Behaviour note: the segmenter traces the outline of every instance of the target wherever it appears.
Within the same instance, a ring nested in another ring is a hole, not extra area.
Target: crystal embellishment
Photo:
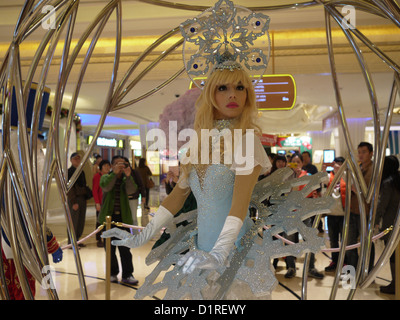
[[[242,68],[249,72],[249,74],[259,75],[264,73],[269,61],[270,51],[270,41],[268,31],[270,19],[268,16],[261,13],[255,13],[248,9],[243,7],[234,5],[232,1],[226,0],[219,0],[213,7],[205,11],[197,17],[186,21],[180,25],[181,32],[185,40],[183,48],[183,54],[185,67],[190,78],[207,76],[216,69],[228,69],[232,70]],[[261,49],[264,48],[265,52]]]

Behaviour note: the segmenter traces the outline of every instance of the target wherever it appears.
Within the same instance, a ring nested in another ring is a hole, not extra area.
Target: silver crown
[[[238,62],[234,60],[234,56],[230,53],[226,51],[216,59],[217,62],[214,67],[214,70],[228,70],[232,71],[237,70],[243,70],[243,69],[242,65]]]
[[[235,6],[232,1],[226,0],[219,0],[214,7],[210,8],[194,19],[190,19],[180,25],[181,32],[185,40],[183,48],[183,56],[186,70],[189,76],[192,80],[196,77],[206,77],[215,70],[222,70],[227,69],[231,70],[242,69],[246,70],[251,75],[262,75],[265,71],[268,64],[270,52],[270,40],[268,32],[270,17],[260,13],[255,13],[248,9],[240,6]],[[264,53],[261,47],[267,49],[267,54]]]

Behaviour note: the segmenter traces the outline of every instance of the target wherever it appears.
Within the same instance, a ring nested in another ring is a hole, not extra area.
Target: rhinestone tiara
[[[215,70],[223,70],[227,69],[232,71],[238,69],[246,70],[251,75],[257,75],[261,77],[267,67],[270,54],[270,40],[268,31],[270,19],[268,16],[261,13],[256,13],[246,8],[234,5],[232,1],[226,0],[219,0],[213,7],[208,9],[197,17],[186,21],[179,26],[184,39],[183,52],[183,57],[186,70],[192,81],[197,77],[207,77]],[[265,54],[261,48],[265,49]]]

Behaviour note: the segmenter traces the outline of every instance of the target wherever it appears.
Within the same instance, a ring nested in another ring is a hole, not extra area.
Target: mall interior
[[[168,172],[178,168],[179,162],[165,150],[151,150],[151,130],[168,128],[168,121],[175,121],[178,132],[193,125],[195,104],[200,92],[185,72],[182,57],[182,35],[174,30],[183,22],[194,17],[215,4],[215,0],[182,0],[177,2],[136,0],[113,1],[83,0],[73,6],[74,1],[48,1],[61,4],[54,12],[63,15],[69,2],[74,28],[61,31],[53,56],[47,56],[51,41],[42,49],[41,45],[51,29],[51,20],[42,21],[38,27],[18,41],[18,69],[22,80],[26,81],[33,69],[31,92],[35,93],[45,72],[46,103],[42,105],[40,116],[40,146],[44,152],[53,131],[55,112],[59,136],[60,152],[64,170],[71,166],[70,154],[77,152],[86,160],[82,168],[89,188],[93,187],[94,168],[97,156],[110,161],[116,154],[128,158],[133,168],[138,168],[140,158],[145,158],[155,186],[149,189],[148,210],[139,198],[137,206],[138,226],[144,225],[144,216],[151,218],[167,195],[165,183]],[[400,6],[394,1],[384,1],[381,7],[374,1],[360,1],[360,8],[350,5],[355,1],[345,1],[335,7],[345,22],[350,22],[369,42],[354,36],[354,47],[335,20],[330,16],[332,44],[328,46],[325,4],[335,1],[305,1],[295,4],[290,0],[236,0],[234,4],[254,8],[263,8],[262,12],[270,17],[269,40],[264,42],[269,54],[268,66],[256,91],[258,111],[257,122],[262,130],[261,142],[267,154],[288,156],[308,151],[318,171],[331,168],[336,157],[351,158],[346,138],[350,137],[353,154],[357,155],[357,145],[363,141],[376,145],[376,129],[389,128],[387,141],[382,156],[400,155],[400,99],[391,97],[395,77],[399,75],[400,51]],[[78,252],[83,275],[79,276],[75,250],[68,248],[68,235],[65,208],[57,179],[53,177],[48,192],[48,205],[45,213],[47,224],[63,250],[62,262],[53,263],[55,287],[59,300],[134,300],[135,294],[156,265],[146,265],[146,258],[158,237],[139,248],[131,249],[134,268],[133,276],[139,281],[136,286],[120,282],[108,284],[106,280],[106,250],[99,246],[94,233],[97,229],[94,198],[88,200],[83,232]],[[8,1],[0,0],[0,59],[1,85],[9,63],[16,26],[23,8],[30,1],[18,0]],[[301,300],[304,294],[302,280],[305,254],[296,259],[296,275],[288,279],[285,258],[280,258],[270,267],[277,281],[270,298],[274,300]],[[315,267],[323,276],[319,278],[309,276],[307,282],[307,300],[330,300],[336,272],[326,270],[333,258],[328,249],[315,253]],[[393,294],[382,293],[379,288],[393,281],[388,261],[381,268],[369,286],[355,290],[352,300],[400,300],[400,292]],[[89,28],[98,15],[115,3],[119,3],[107,20],[99,20],[95,28]],[[48,290],[36,280],[35,300],[49,300]],[[327,219],[324,215],[318,234],[330,248]],[[349,288],[338,284],[335,299],[342,300],[349,299]],[[66,64],[70,70],[60,98],[60,71]],[[375,263],[386,247],[381,238],[375,241]],[[386,4],[393,10],[392,15],[377,14]],[[161,291],[146,300],[161,300],[165,292]],[[110,93],[118,102],[109,110]],[[389,105],[392,109],[390,123],[386,123]],[[70,44],[69,57],[65,58],[66,43]],[[379,54],[373,51],[367,42],[379,48]],[[104,23],[101,33],[96,34],[97,26]],[[336,83],[332,71],[332,56],[334,60]],[[343,130],[343,116],[346,123],[347,135]],[[1,125],[4,131],[4,108]],[[73,65],[67,60],[74,56]],[[113,80],[116,86],[110,90]],[[85,283],[82,290],[82,276]]]

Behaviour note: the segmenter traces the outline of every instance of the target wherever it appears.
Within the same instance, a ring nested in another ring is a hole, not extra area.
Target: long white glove
[[[114,240],[110,243],[115,246],[124,246],[134,248],[141,246],[146,243],[163,227],[167,225],[171,222],[174,217],[171,212],[161,205],[151,220],[149,224],[137,235],[133,235],[126,231],[122,230],[118,228],[113,228],[102,233],[101,237],[105,238],[116,237],[122,240]]]
[[[236,240],[244,221],[239,218],[234,216],[228,216],[225,221],[223,228],[213,248],[209,253],[201,250],[194,250],[190,251],[177,262],[178,266],[183,266],[182,271],[184,273],[189,273],[193,272],[195,268],[206,269],[214,269],[223,266]]]

